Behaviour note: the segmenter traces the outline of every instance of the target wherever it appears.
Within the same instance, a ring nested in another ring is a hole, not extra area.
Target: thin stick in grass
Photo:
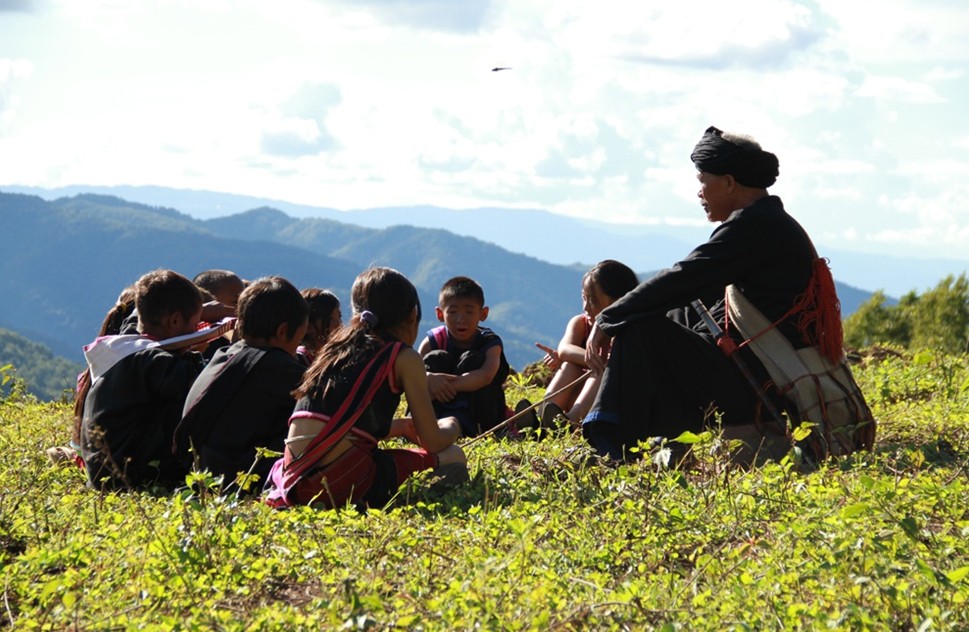
[[[520,419],[529,412],[553,398],[578,384],[590,375],[592,371],[586,370],[576,379],[552,393],[548,394],[530,406],[520,411],[488,430],[472,438],[468,441],[461,445],[463,448],[471,445],[481,439],[491,435],[499,430]]]

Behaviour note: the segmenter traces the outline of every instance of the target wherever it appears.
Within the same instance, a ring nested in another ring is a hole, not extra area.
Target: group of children
[[[422,310],[416,288],[403,274],[387,267],[372,267],[359,275],[351,288],[352,316],[344,327],[338,297],[319,287],[300,291],[278,275],[246,282],[228,270],[208,270],[191,280],[171,270],[150,271],[124,291],[106,317],[98,338],[84,349],[89,369],[79,378],[72,443],[91,485],[99,489],[129,488],[147,483],[180,484],[194,467],[222,478],[223,486],[253,492],[265,487],[270,505],[384,506],[410,474],[431,468],[445,486],[468,480],[466,458],[457,439],[493,430],[511,417],[502,388],[510,370],[498,335],[480,324],[489,316],[481,286],[469,277],[454,277],[443,284],[434,313],[442,325],[427,332],[416,349]],[[582,283],[583,312],[570,320],[558,348],[544,347],[544,362],[555,371],[547,397],[537,411],[526,401],[518,403],[520,425],[539,427],[580,422],[595,396],[598,378],[579,379],[585,372],[584,347],[594,316],[638,283],[631,269],[615,261],[603,261],[586,274]],[[415,447],[380,447],[379,440],[389,437],[406,437]],[[406,416],[396,416],[402,395],[406,397]]]

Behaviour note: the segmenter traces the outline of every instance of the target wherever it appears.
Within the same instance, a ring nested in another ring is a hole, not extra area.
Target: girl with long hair
[[[331,334],[294,394],[298,401],[291,418],[284,456],[273,465],[268,503],[278,507],[309,504],[332,508],[352,504],[358,507],[383,507],[412,473],[431,468],[450,481],[467,480],[466,456],[454,442],[460,437],[460,426],[454,417],[436,418],[431,404],[423,362],[412,346],[417,339],[421,310],[417,290],[403,274],[390,268],[376,267],[366,270],[355,279],[351,292],[353,314],[348,325]],[[378,440],[388,437],[405,437],[420,447],[416,448],[379,448]],[[402,394],[406,397],[411,417],[394,418]]]

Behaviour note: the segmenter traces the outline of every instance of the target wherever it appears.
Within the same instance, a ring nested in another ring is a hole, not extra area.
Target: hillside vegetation
[[[45,346],[31,341],[16,333],[0,328],[0,367],[9,366],[8,373],[22,379],[27,392],[42,400],[57,400],[63,397],[72,398],[78,374],[83,370],[83,365],[56,356]],[[5,385],[0,385],[0,395],[9,395],[14,385],[12,379]]]
[[[69,406],[14,395],[0,402],[0,566],[3,570],[1,621],[15,629],[510,629],[655,629],[659,630],[790,629],[960,630],[969,628],[969,379],[966,356],[882,349],[862,354],[855,373],[880,423],[875,450],[804,472],[789,460],[743,471],[728,467],[716,437],[700,438],[689,466],[663,467],[661,457],[616,467],[592,462],[580,438],[564,437],[541,442],[480,441],[469,447],[472,483],[442,495],[430,493],[423,479],[406,486],[390,509],[361,515],[353,511],[273,510],[254,500],[215,496],[204,473],[189,476],[197,491],[98,493],[85,488],[81,472],[71,466],[50,467],[42,449],[67,440]],[[538,393],[513,384],[508,400]]]
[[[854,346],[865,346],[880,342],[889,342],[906,348],[921,349],[939,349],[952,353],[969,353],[969,279],[964,272],[957,277],[949,276],[943,279],[934,287],[920,294],[914,291],[906,293],[897,304],[888,305],[883,293],[876,291],[858,310],[845,320],[845,343]]]

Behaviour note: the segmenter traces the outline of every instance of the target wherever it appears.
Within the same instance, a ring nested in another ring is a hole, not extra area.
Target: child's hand
[[[542,361],[544,365],[548,366],[553,371],[558,369],[562,363],[561,359],[557,350],[548,347],[536,341],[535,346],[546,353],[546,354]]]
[[[444,402],[451,402],[457,394],[457,390],[451,382],[458,377],[452,375],[436,373],[431,373],[427,374],[428,391],[432,400]]]
[[[404,437],[416,445],[420,445],[419,437],[418,437],[413,419],[410,417],[406,417],[395,421],[399,422],[400,428],[400,436]]]
[[[401,418],[396,418],[392,420],[391,426],[388,437],[403,437],[415,444],[420,445],[419,439],[414,421],[412,417],[405,417]]]
[[[590,370],[596,375],[602,375],[607,362],[611,345],[611,339],[599,329],[597,322],[592,328],[585,352],[586,363]]]

